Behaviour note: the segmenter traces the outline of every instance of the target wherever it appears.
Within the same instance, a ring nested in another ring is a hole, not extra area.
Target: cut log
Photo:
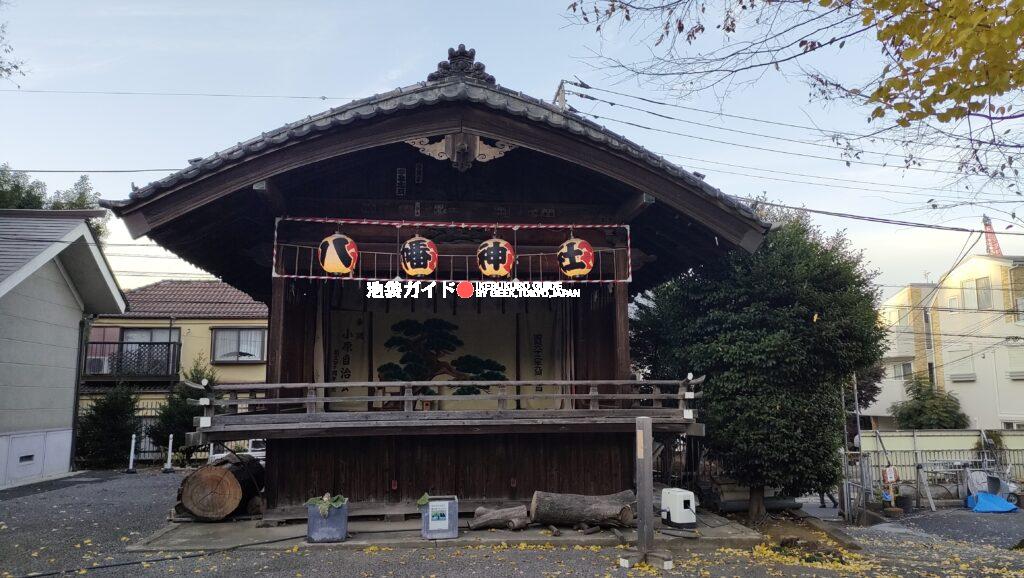
[[[469,521],[469,528],[472,530],[478,530],[492,528],[502,528],[507,527],[510,522],[517,519],[528,519],[528,513],[525,505],[520,505],[515,507],[500,509],[490,509],[482,507],[477,508],[474,512],[474,518]]]
[[[544,525],[559,525],[572,527],[580,523],[602,526],[634,526],[635,516],[632,508],[637,499],[632,491],[627,490],[616,494],[597,496],[552,493],[536,491],[533,496],[530,510],[532,521]]]
[[[237,455],[232,454],[198,469],[183,480],[180,489],[180,498],[183,508],[199,521],[219,521],[242,509],[243,514],[254,498],[258,499],[263,487],[264,471],[258,460],[248,455]]]
[[[507,525],[507,529],[512,530],[518,530],[525,529],[530,523],[529,518],[524,517],[520,518],[516,518],[508,521]]]

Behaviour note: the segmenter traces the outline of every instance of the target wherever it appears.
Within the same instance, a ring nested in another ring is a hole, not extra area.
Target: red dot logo
[[[463,281],[459,282],[456,288],[456,292],[459,297],[466,299],[472,297],[474,294],[474,289],[473,284],[469,281]]]

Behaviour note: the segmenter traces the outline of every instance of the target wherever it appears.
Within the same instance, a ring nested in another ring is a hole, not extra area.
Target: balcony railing
[[[334,383],[235,384],[215,386],[212,396],[195,402],[206,407],[204,415],[197,419],[193,443],[256,437],[268,438],[422,433],[484,433],[542,431],[626,431],[633,427],[636,416],[651,416],[656,430],[703,434],[703,426],[697,423],[690,401],[700,396],[693,388],[703,382],[703,378],[688,380],[631,381],[616,380],[588,381],[338,382]]]
[[[180,366],[180,342],[88,342],[84,372],[84,378],[97,380],[108,379],[177,379]]]

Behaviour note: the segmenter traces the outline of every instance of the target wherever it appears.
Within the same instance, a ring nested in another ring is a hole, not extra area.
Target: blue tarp
[[[1001,513],[1018,511],[1018,507],[1010,503],[1001,497],[987,493],[978,493],[967,497],[967,507],[978,513]]]

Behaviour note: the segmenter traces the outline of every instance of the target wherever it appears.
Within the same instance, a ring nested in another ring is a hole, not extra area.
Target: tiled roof
[[[268,316],[266,305],[253,299],[241,291],[221,281],[199,281],[165,280],[145,286],[125,291],[128,302],[128,311],[124,314],[104,317],[126,318],[173,317],[179,319],[197,318],[208,319],[264,319]]]
[[[124,209],[173,187],[201,179],[228,165],[244,162],[250,158],[318,136],[329,130],[352,123],[411,109],[439,105],[450,102],[470,102],[560,129],[636,158],[679,179],[726,210],[737,214],[756,227],[767,230],[767,225],[744,203],[712,186],[693,174],[626,138],[578,114],[569,107],[565,109],[513,90],[466,75],[454,75],[397,89],[349,103],[283,126],[204,158],[190,161],[190,166],[132,192],[127,201],[102,201],[103,205],[116,210]]]

